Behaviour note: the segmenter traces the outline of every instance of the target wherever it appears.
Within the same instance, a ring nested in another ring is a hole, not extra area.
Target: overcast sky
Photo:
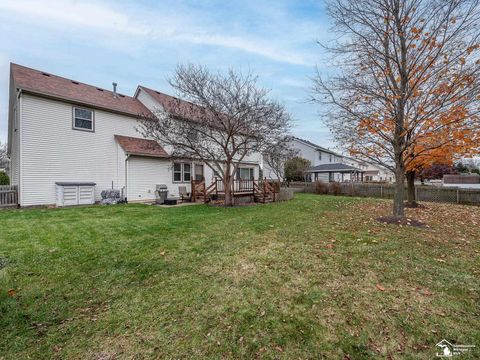
[[[298,0],[244,0],[240,1],[186,0],[139,1],[125,0],[76,1],[72,0],[0,0],[0,141],[7,138],[7,122],[9,63],[13,62],[109,89],[113,80],[119,84],[118,91],[132,96],[137,85],[142,84],[167,93],[173,93],[166,81],[177,63],[191,62],[206,65],[213,70],[232,67],[259,74],[261,86],[271,89],[272,96],[285,103],[296,121],[294,134],[327,147],[334,146],[331,137],[318,116],[318,106],[307,102],[310,83],[316,64],[322,69],[328,70],[321,62],[321,49],[315,41],[328,39],[328,20],[325,16],[322,1]]]

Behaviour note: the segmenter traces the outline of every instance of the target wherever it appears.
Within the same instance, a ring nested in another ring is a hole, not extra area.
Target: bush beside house
[[[8,175],[3,171],[0,171],[0,185],[9,185],[10,183],[10,179]]]

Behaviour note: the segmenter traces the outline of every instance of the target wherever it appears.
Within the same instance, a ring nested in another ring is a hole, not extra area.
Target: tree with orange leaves
[[[334,21],[334,31],[339,35],[334,42],[323,46],[333,54],[339,72],[326,79],[318,69],[314,82],[314,99],[323,105],[325,120],[340,144],[347,147],[351,153],[375,162],[393,171],[396,177],[393,213],[394,217],[404,217],[405,174],[439,159],[452,159],[460,154],[473,152],[479,142],[480,84],[479,72],[480,68],[479,51],[480,35],[478,20],[480,13],[480,0],[329,0],[328,12]]]
[[[425,169],[435,164],[452,166],[454,162],[463,157],[471,157],[480,152],[479,131],[478,125],[467,126],[466,121],[460,121],[440,129],[433,134],[428,132],[418,134],[417,141],[412,147],[407,150],[407,155],[405,161],[407,185],[407,202],[408,206],[413,207],[417,206],[415,190],[415,175],[420,173]],[[462,120],[464,115],[461,115]]]

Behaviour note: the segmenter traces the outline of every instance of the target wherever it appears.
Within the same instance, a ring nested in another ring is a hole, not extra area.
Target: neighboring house
[[[125,197],[130,201],[150,201],[155,199],[156,184],[166,184],[171,195],[178,195],[180,185],[190,189],[191,180],[204,178],[208,185],[213,177],[212,170],[198,161],[171,158],[167,149],[150,139],[144,139],[136,129],[139,115],[151,115],[156,108],[167,109],[173,97],[142,86],[138,87],[133,97],[93,86],[12,63],[10,73],[8,152],[10,156],[11,183],[19,187],[19,205],[26,206],[56,204],[57,184],[95,184],[94,198],[98,201],[102,190],[114,188],[123,190]],[[255,154],[242,162],[238,177],[245,178],[259,177],[262,156]]]
[[[299,156],[310,161],[311,166],[307,171],[306,177],[307,181],[341,182],[346,181],[363,181],[363,176],[364,170],[357,166],[353,166],[345,163],[343,156],[323,147],[306,140],[294,137],[293,140],[293,148],[298,150]]]
[[[394,173],[387,169],[381,166],[365,160],[348,157],[344,156],[344,163],[352,166],[357,167],[364,171],[364,182],[393,182],[395,178]]]
[[[480,189],[480,175],[476,174],[460,174],[458,175],[448,174],[443,175],[442,185],[446,187],[454,187],[472,189]]]

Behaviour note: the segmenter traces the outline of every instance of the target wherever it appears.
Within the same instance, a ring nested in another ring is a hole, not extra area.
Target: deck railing
[[[252,180],[236,179],[232,181],[231,192],[232,196],[240,196],[244,195],[261,196],[264,202],[267,197],[271,197],[275,202],[276,198],[276,195],[279,191],[279,183],[266,180]],[[214,195],[225,194],[225,188],[223,180],[214,177],[211,184],[207,187],[204,180],[200,181],[196,181],[192,180],[192,197],[193,201],[197,201],[201,197],[206,203],[210,197]]]

